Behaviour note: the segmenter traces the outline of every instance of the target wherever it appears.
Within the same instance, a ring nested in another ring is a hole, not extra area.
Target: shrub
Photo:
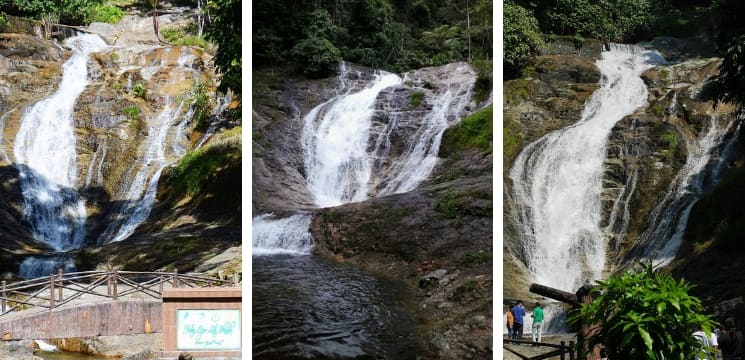
[[[677,281],[669,275],[656,272],[651,264],[643,265],[640,270],[630,271],[610,278],[604,281],[598,281],[592,292],[599,295],[589,304],[582,304],[581,308],[570,313],[569,319],[570,323],[594,324],[600,325],[597,331],[585,339],[591,349],[600,342],[604,345],[608,353],[608,359],[690,359],[698,352],[699,342],[691,335],[691,329],[700,327],[708,333],[714,328],[715,322],[706,314],[699,299],[687,293],[693,287],[684,280]]]
[[[90,22],[101,22],[113,24],[118,23],[124,16],[124,12],[116,6],[99,4],[93,7],[90,12]]]
[[[514,72],[522,60],[536,52],[542,43],[538,22],[532,12],[518,5],[505,3],[504,8],[504,24],[503,28],[504,38],[504,56],[503,60],[508,69]]]
[[[132,120],[136,120],[138,117],[140,113],[140,109],[138,107],[133,105],[122,109],[122,113],[128,117],[128,119]]]
[[[409,110],[417,107],[421,105],[422,102],[424,97],[424,93],[418,91],[411,94],[409,103],[408,108]]]
[[[186,95],[186,100],[194,110],[194,119],[196,124],[196,128],[203,131],[207,126],[210,113],[211,110],[207,85],[205,82],[196,79],[192,81],[192,86]]]

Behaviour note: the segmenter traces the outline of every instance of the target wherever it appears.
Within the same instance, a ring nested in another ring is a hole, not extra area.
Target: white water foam
[[[309,231],[310,223],[312,218],[311,214],[306,214],[302,213],[282,218],[277,218],[270,214],[265,214],[254,217],[252,221],[252,251],[253,255],[274,255],[281,254],[304,255],[310,254],[313,239]]]
[[[57,91],[52,95],[38,102],[23,114],[21,125],[14,142],[14,152],[15,160],[20,172],[22,193],[24,198],[24,216],[31,225],[34,236],[56,250],[67,250],[77,248],[84,240],[86,215],[84,200],[76,192],[77,168],[73,114],[75,102],[88,84],[87,71],[88,58],[90,53],[106,49],[106,44],[99,36],[86,34],[66,39],[65,44],[73,50],[73,55],[64,63],[62,80]]]
[[[510,174],[514,187],[514,194],[528,266],[535,282],[568,291],[574,291],[585,282],[601,278],[606,258],[606,239],[600,226],[603,164],[607,138],[616,122],[646,104],[647,88],[639,75],[660,59],[658,54],[644,51],[637,47],[614,45],[596,63],[602,74],[601,88],[594,92],[586,104],[579,122],[571,126],[548,134],[525,147],[516,160]]]
[[[401,78],[394,74],[380,72],[366,88],[356,93],[340,95],[314,108],[304,119],[304,127],[301,141],[303,145],[307,185],[309,191],[313,194],[316,204],[320,207],[338,206],[345,203],[362,201],[368,198],[369,184],[371,173],[371,160],[367,150],[375,101],[381,91],[386,88],[401,84]]]

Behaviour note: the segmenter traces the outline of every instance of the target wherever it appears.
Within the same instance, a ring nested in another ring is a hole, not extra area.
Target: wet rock
[[[426,290],[431,288],[437,286],[440,280],[447,274],[447,270],[442,269],[438,269],[427,274],[420,278],[419,283],[419,287]]]

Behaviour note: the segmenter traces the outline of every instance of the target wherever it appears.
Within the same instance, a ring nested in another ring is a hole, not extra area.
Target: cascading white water
[[[379,73],[369,86],[357,93],[341,95],[314,108],[304,119],[304,127],[301,141],[303,145],[307,184],[308,189],[314,197],[317,205],[321,207],[337,206],[345,203],[362,201],[369,197],[368,188],[371,172],[371,160],[367,150],[370,136],[371,119],[373,115],[375,100],[383,89],[400,84],[402,80],[397,75],[388,73]]]
[[[187,149],[182,145],[175,145],[183,141],[185,127],[178,124],[189,121],[193,112],[188,110],[184,116],[183,103],[176,104],[172,97],[166,97],[165,102],[165,107],[151,122],[145,142],[145,150],[130,170],[134,175],[131,180],[126,186],[123,197],[126,202],[117,213],[123,218],[110,224],[101,237],[105,241],[117,242],[125,239],[131,235],[139,225],[147,219],[154,203],[159,179],[163,169],[175,159],[182,157]],[[167,153],[168,135],[173,136],[171,147],[173,151]],[[182,133],[170,134],[172,128],[182,131]]]
[[[432,109],[421,118],[417,118],[405,125],[408,141],[403,154],[398,154],[394,166],[384,171],[373,167],[374,163],[382,157],[387,157],[390,144],[382,145],[394,131],[401,131],[397,117],[403,109],[386,109],[389,123],[374,131],[373,117],[380,109],[375,106],[377,101],[387,104],[387,100],[379,96],[387,88],[403,85],[403,81],[399,76],[384,72],[377,72],[369,83],[362,88],[348,82],[348,78],[361,79],[361,74],[350,73],[343,61],[339,68],[339,88],[335,97],[315,107],[305,116],[301,142],[303,149],[307,187],[318,207],[328,207],[365,200],[370,197],[410,191],[428,177],[435,165],[442,135],[447,127],[459,120],[471,98],[470,94],[476,79],[473,72],[466,64],[455,64],[448,74],[458,79],[441,87],[440,92],[432,101]],[[299,250],[287,243],[299,243],[309,247],[312,239],[307,226],[310,222],[310,214],[301,214],[271,222],[266,218],[260,217],[254,218],[254,253],[267,253],[263,248],[282,249],[306,254],[306,250]],[[289,233],[284,233],[279,230],[262,230],[264,235],[256,235],[257,228],[264,229],[272,223]],[[372,183],[385,178],[386,188],[377,191]]]
[[[447,90],[441,93],[433,102],[433,108],[424,118],[425,123],[421,126],[413,137],[417,140],[407,150],[400,161],[396,163],[389,173],[390,180],[387,180],[386,185],[377,195],[383,195],[407,192],[414,189],[429,176],[438,159],[437,154],[439,150],[443,133],[452,123],[451,119],[459,120],[463,114],[465,107],[471,100],[471,91],[476,79],[473,75],[469,81],[459,82],[455,85],[449,84]],[[464,72],[465,64],[461,64],[454,72]],[[383,134],[389,134],[395,129],[396,123],[391,123],[391,129]]]
[[[77,248],[84,240],[86,215],[85,204],[76,191],[77,181],[77,168],[73,114],[74,107],[76,100],[86,87],[88,83],[87,61],[90,53],[104,50],[108,46],[99,36],[86,34],[66,39],[65,44],[73,50],[73,55],[64,63],[62,80],[57,91],[52,95],[40,101],[24,113],[14,143],[14,154],[16,163],[20,173],[22,194],[24,198],[24,216],[31,225],[33,235],[56,250],[61,251]]]
[[[309,254],[312,246],[312,237],[308,231],[312,218],[311,214],[301,213],[282,218],[276,218],[271,215],[267,214],[257,216],[252,219],[252,251],[254,255],[292,254],[297,255]]]
[[[705,170],[717,146],[721,144],[732,124],[722,127],[717,118],[712,116],[707,133],[696,143],[687,143],[688,155],[686,163],[679,173],[673,180],[663,200],[655,207],[650,216],[652,227],[641,235],[639,242],[643,246],[638,250],[634,251],[642,261],[651,260],[655,266],[665,266],[673,260],[683,240],[684,233],[691,210],[703,193],[706,174]],[[728,149],[731,149],[733,143],[738,139],[739,126],[724,148],[720,160],[726,158]],[[712,183],[719,182],[718,174],[725,161],[717,161],[712,170]]]
[[[596,64],[602,75],[601,86],[586,103],[581,119],[576,124],[548,134],[525,147],[516,160],[510,174],[514,187],[514,194],[528,266],[535,282],[573,292],[586,281],[600,278],[605,264],[606,239],[600,226],[603,164],[607,139],[614,124],[646,103],[648,90],[639,75],[661,59],[660,55],[632,46],[612,45],[610,51],[603,52],[602,57]]]

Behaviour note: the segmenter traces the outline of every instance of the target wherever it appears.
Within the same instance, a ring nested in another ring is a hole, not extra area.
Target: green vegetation
[[[89,18],[90,22],[101,22],[114,24],[119,22],[124,16],[124,12],[116,6],[100,4],[97,4],[91,8]]]
[[[242,24],[241,17],[241,0],[212,0],[209,4],[213,15],[212,20],[212,24],[206,30],[205,34],[207,39],[215,43],[218,47],[214,62],[218,70],[222,75],[218,90],[225,92],[229,89],[233,91],[237,96],[241,95],[242,58],[241,57],[242,49],[241,28]],[[236,119],[240,119],[240,112],[238,111]],[[279,24],[276,25],[281,25],[282,21],[278,20]],[[275,3],[270,6],[276,6]],[[257,19],[255,15],[253,19]]]
[[[520,128],[520,124],[514,121],[506,121],[505,118],[503,129],[503,159],[505,166],[511,164],[512,160],[516,157],[521,149],[522,149],[524,136]]]
[[[459,149],[472,148],[479,148],[489,152],[492,152],[493,126],[493,104],[473,113],[465,118],[459,123],[446,131],[442,140],[441,151],[445,153],[451,153]]]
[[[457,219],[462,217],[462,211],[459,207],[454,196],[452,195],[445,195],[438,198],[434,205],[434,210],[443,214],[448,218],[453,219]]]
[[[651,113],[657,116],[663,116],[664,108],[662,104],[660,103],[656,103],[648,108]]]
[[[572,312],[569,318],[570,323],[597,324],[599,331],[585,339],[591,349],[598,343],[603,343],[608,353],[608,359],[691,359],[698,350],[699,343],[691,334],[691,329],[701,326],[704,331],[710,332],[716,324],[705,312],[700,300],[688,294],[692,286],[684,280],[677,281],[669,275],[656,272],[650,264],[638,270],[626,272],[603,281],[598,281],[593,291],[598,294],[591,304],[582,304],[581,308]]]
[[[173,196],[179,196],[188,195],[192,197],[199,195],[213,194],[223,185],[217,184],[224,179],[224,173],[234,166],[240,171],[240,154],[241,150],[240,141],[240,127],[220,135],[226,140],[197,149],[186,154],[177,165],[169,177]],[[239,204],[240,199],[236,199]]]
[[[308,76],[323,76],[334,70],[339,59],[396,72],[455,61],[492,60],[492,0],[420,0],[409,2],[394,0],[342,0],[331,2],[302,2],[283,0],[258,0],[253,2],[254,30],[253,34],[254,64],[259,67],[292,64],[300,71]]]
[[[6,30],[10,25],[10,23],[4,13],[0,12],[0,32],[2,32]]]
[[[714,191],[706,195],[692,208],[689,221],[684,238],[695,243],[703,243],[711,240],[726,251],[741,253],[745,251],[745,207],[745,187],[741,185],[745,183],[745,168],[738,168],[731,174],[723,179]]]
[[[137,81],[133,86],[131,90],[132,94],[136,97],[143,98],[141,99],[147,100],[147,90],[144,85],[143,82]]]
[[[487,100],[493,89],[493,61],[485,59],[477,59],[472,62],[472,65],[477,73],[477,79],[474,85],[473,96],[474,99],[478,104]]]
[[[208,50],[210,46],[209,41],[203,37],[197,36],[196,29],[193,25],[190,26],[164,29],[160,32],[164,39],[171,44],[181,46],[193,46],[204,50]]]
[[[482,250],[476,253],[467,254],[461,259],[460,263],[465,266],[472,266],[487,263],[492,261],[492,256],[491,251],[484,251]]]
[[[534,54],[542,44],[538,22],[531,11],[523,7],[508,2],[504,4],[504,55],[503,59],[505,72],[515,74],[520,67],[522,62],[528,57]]]
[[[410,110],[416,108],[420,106],[424,98],[424,93],[418,91],[411,94],[409,103],[408,108]]]
[[[665,133],[660,136],[660,143],[664,146],[666,146],[668,150],[673,150],[677,148],[679,141],[679,136],[677,132],[675,131],[671,131]]]
[[[211,110],[207,84],[199,79],[192,80],[192,86],[185,95],[187,103],[194,109],[194,119],[196,124],[196,128],[200,130],[205,130],[208,125],[208,122]]]
[[[133,105],[122,109],[122,113],[127,116],[129,120],[135,120],[139,117],[140,111],[139,107]]]
[[[49,18],[55,19],[61,23],[71,25],[86,25],[92,21],[101,21],[99,16],[104,16],[108,20],[113,20],[116,16],[117,11],[114,6],[104,6],[104,0],[67,0],[63,1],[51,0],[0,0],[0,8],[6,13],[10,15],[25,17],[36,19]]]

